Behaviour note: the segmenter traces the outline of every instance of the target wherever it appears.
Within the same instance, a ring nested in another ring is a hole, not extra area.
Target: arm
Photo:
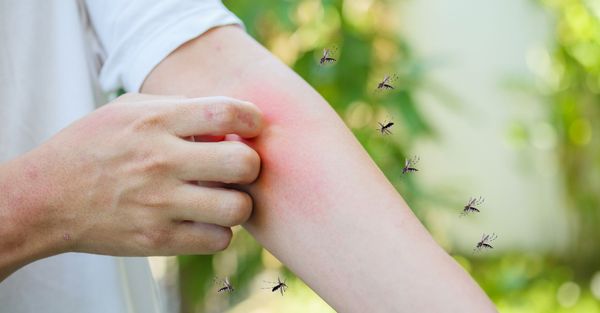
[[[339,312],[459,312],[490,312],[494,310],[489,300],[474,282],[432,239],[394,189],[329,105],[310,86],[237,27],[230,26],[215,29],[183,45],[154,69],[143,85],[143,92],[159,94],[184,94],[188,96],[227,95],[251,101],[260,107],[265,117],[265,127],[261,136],[247,142],[261,154],[262,166],[260,178],[248,189],[255,202],[253,214],[245,226],[255,237]]]

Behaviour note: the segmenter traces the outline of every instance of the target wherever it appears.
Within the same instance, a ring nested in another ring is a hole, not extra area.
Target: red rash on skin
[[[328,199],[324,193],[328,193],[322,186],[327,185],[323,178],[323,171],[317,167],[321,163],[318,156],[311,152],[308,146],[309,134],[314,131],[310,127],[305,110],[295,110],[292,106],[284,105],[288,100],[284,93],[275,88],[269,88],[260,85],[256,86],[243,86],[246,88],[231,96],[249,101],[259,106],[263,114],[264,127],[262,133],[254,140],[243,140],[256,150],[261,157],[261,173],[258,180],[250,187],[250,192],[257,204],[251,223],[260,223],[262,202],[269,206],[269,212],[283,219],[296,219],[299,215],[307,220],[323,222],[326,215],[324,211],[326,204],[322,199]],[[277,200],[279,204],[290,203],[290,207],[299,208],[289,215],[289,208],[285,206],[272,207],[273,199]],[[264,198],[255,198],[259,193]],[[261,189],[260,193],[252,192]]]

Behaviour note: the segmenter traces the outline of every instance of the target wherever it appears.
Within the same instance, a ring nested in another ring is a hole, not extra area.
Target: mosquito
[[[493,249],[493,247],[490,243],[496,239],[497,237],[494,233],[490,235],[486,235],[485,232],[482,236],[482,238],[477,244],[473,251],[474,253],[477,252],[481,251],[483,249]]]
[[[286,279],[282,282],[278,276],[278,281],[276,282],[269,282],[267,283],[274,284],[274,286],[262,289],[271,289],[272,292],[275,292],[279,290],[279,291],[283,297],[285,291],[287,290],[288,286],[286,283]]]
[[[235,290],[233,286],[229,281],[228,277],[225,277],[224,281],[217,278],[215,278],[215,283],[217,283],[223,286],[217,291],[218,293],[225,292],[230,293],[234,291]]]
[[[391,74],[393,75],[385,75],[383,80],[382,81],[378,83],[377,90],[391,90],[396,88],[391,84],[398,79],[396,74]]]
[[[413,158],[405,160],[405,164],[402,170],[402,174],[404,174],[412,172],[417,172],[418,170],[419,169],[415,168],[415,164],[421,159],[417,156],[414,156]]]
[[[385,121],[382,123],[378,122],[379,126],[380,127],[376,129],[383,135],[388,135],[393,133],[390,130],[390,129],[394,124],[394,123],[390,121],[390,122]]]
[[[473,212],[480,212],[480,210],[475,206],[479,206],[485,202],[485,199],[481,197],[477,198],[473,197],[471,197],[466,205],[464,206],[463,211],[460,216],[465,216]]]
[[[332,48],[326,48],[323,50],[323,54],[319,61],[320,65],[323,65],[327,63],[334,63],[338,60],[332,56],[334,55],[334,54],[337,49],[334,47]]]

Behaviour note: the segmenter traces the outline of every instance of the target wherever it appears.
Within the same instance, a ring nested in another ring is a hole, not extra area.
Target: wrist
[[[36,162],[35,153],[31,152],[0,165],[0,280],[9,273],[33,261],[53,255],[65,252],[67,247],[52,218],[56,214],[50,214],[52,207],[56,202],[57,197],[49,197],[52,183],[46,180],[48,176]]]

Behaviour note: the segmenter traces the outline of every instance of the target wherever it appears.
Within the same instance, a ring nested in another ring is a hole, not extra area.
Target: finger
[[[229,134],[237,134],[244,138],[251,138],[256,136],[260,133],[262,126],[262,114],[258,108],[253,104],[243,101],[227,97],[208,97],[204,98],[185,99],[176,101],[176,105],[172,106],[166,118],[166,124],[173,133],[180,137],[184,137],[196,135],[223,136]]]
[[[230,242],[232,237],[232,232],[230,228],[220,226],[211,224],[199,223],[191,223],[187,222],[179,223],[172,222],[168,227],[154,232],[150,230],[144,235],[141,244],[145,255],[171,255],[194,254],[205,254],[214,253],[226,249]]]
[[[195,143],[183,141],[179,141],[175,149],[173,150],[174,174],[177,178],[187,181],[206,181],[228,183],[247,184],[256,180],[260,170],[260,157],[254,150],[242,142],[232,141],[213,142]]]
[[[200,223],[180,223],[176,228],[174,239],[173,247],[179,251],[181,251],[177,254],[210,254],[224,250],[229,246],[232,238],[232,230],[229,228],[216,225]]]
[[[209,223],[228,227],[242,224],[247,221],[251,214],[252,210],[252,200],[250,196],[243,192],[235,190],[222,188],[213,188],[198,186],[190,184],[184,184],[176,188],[172,195],[172,206],[171,210],[166,210],[173,221],[189,221]]]

